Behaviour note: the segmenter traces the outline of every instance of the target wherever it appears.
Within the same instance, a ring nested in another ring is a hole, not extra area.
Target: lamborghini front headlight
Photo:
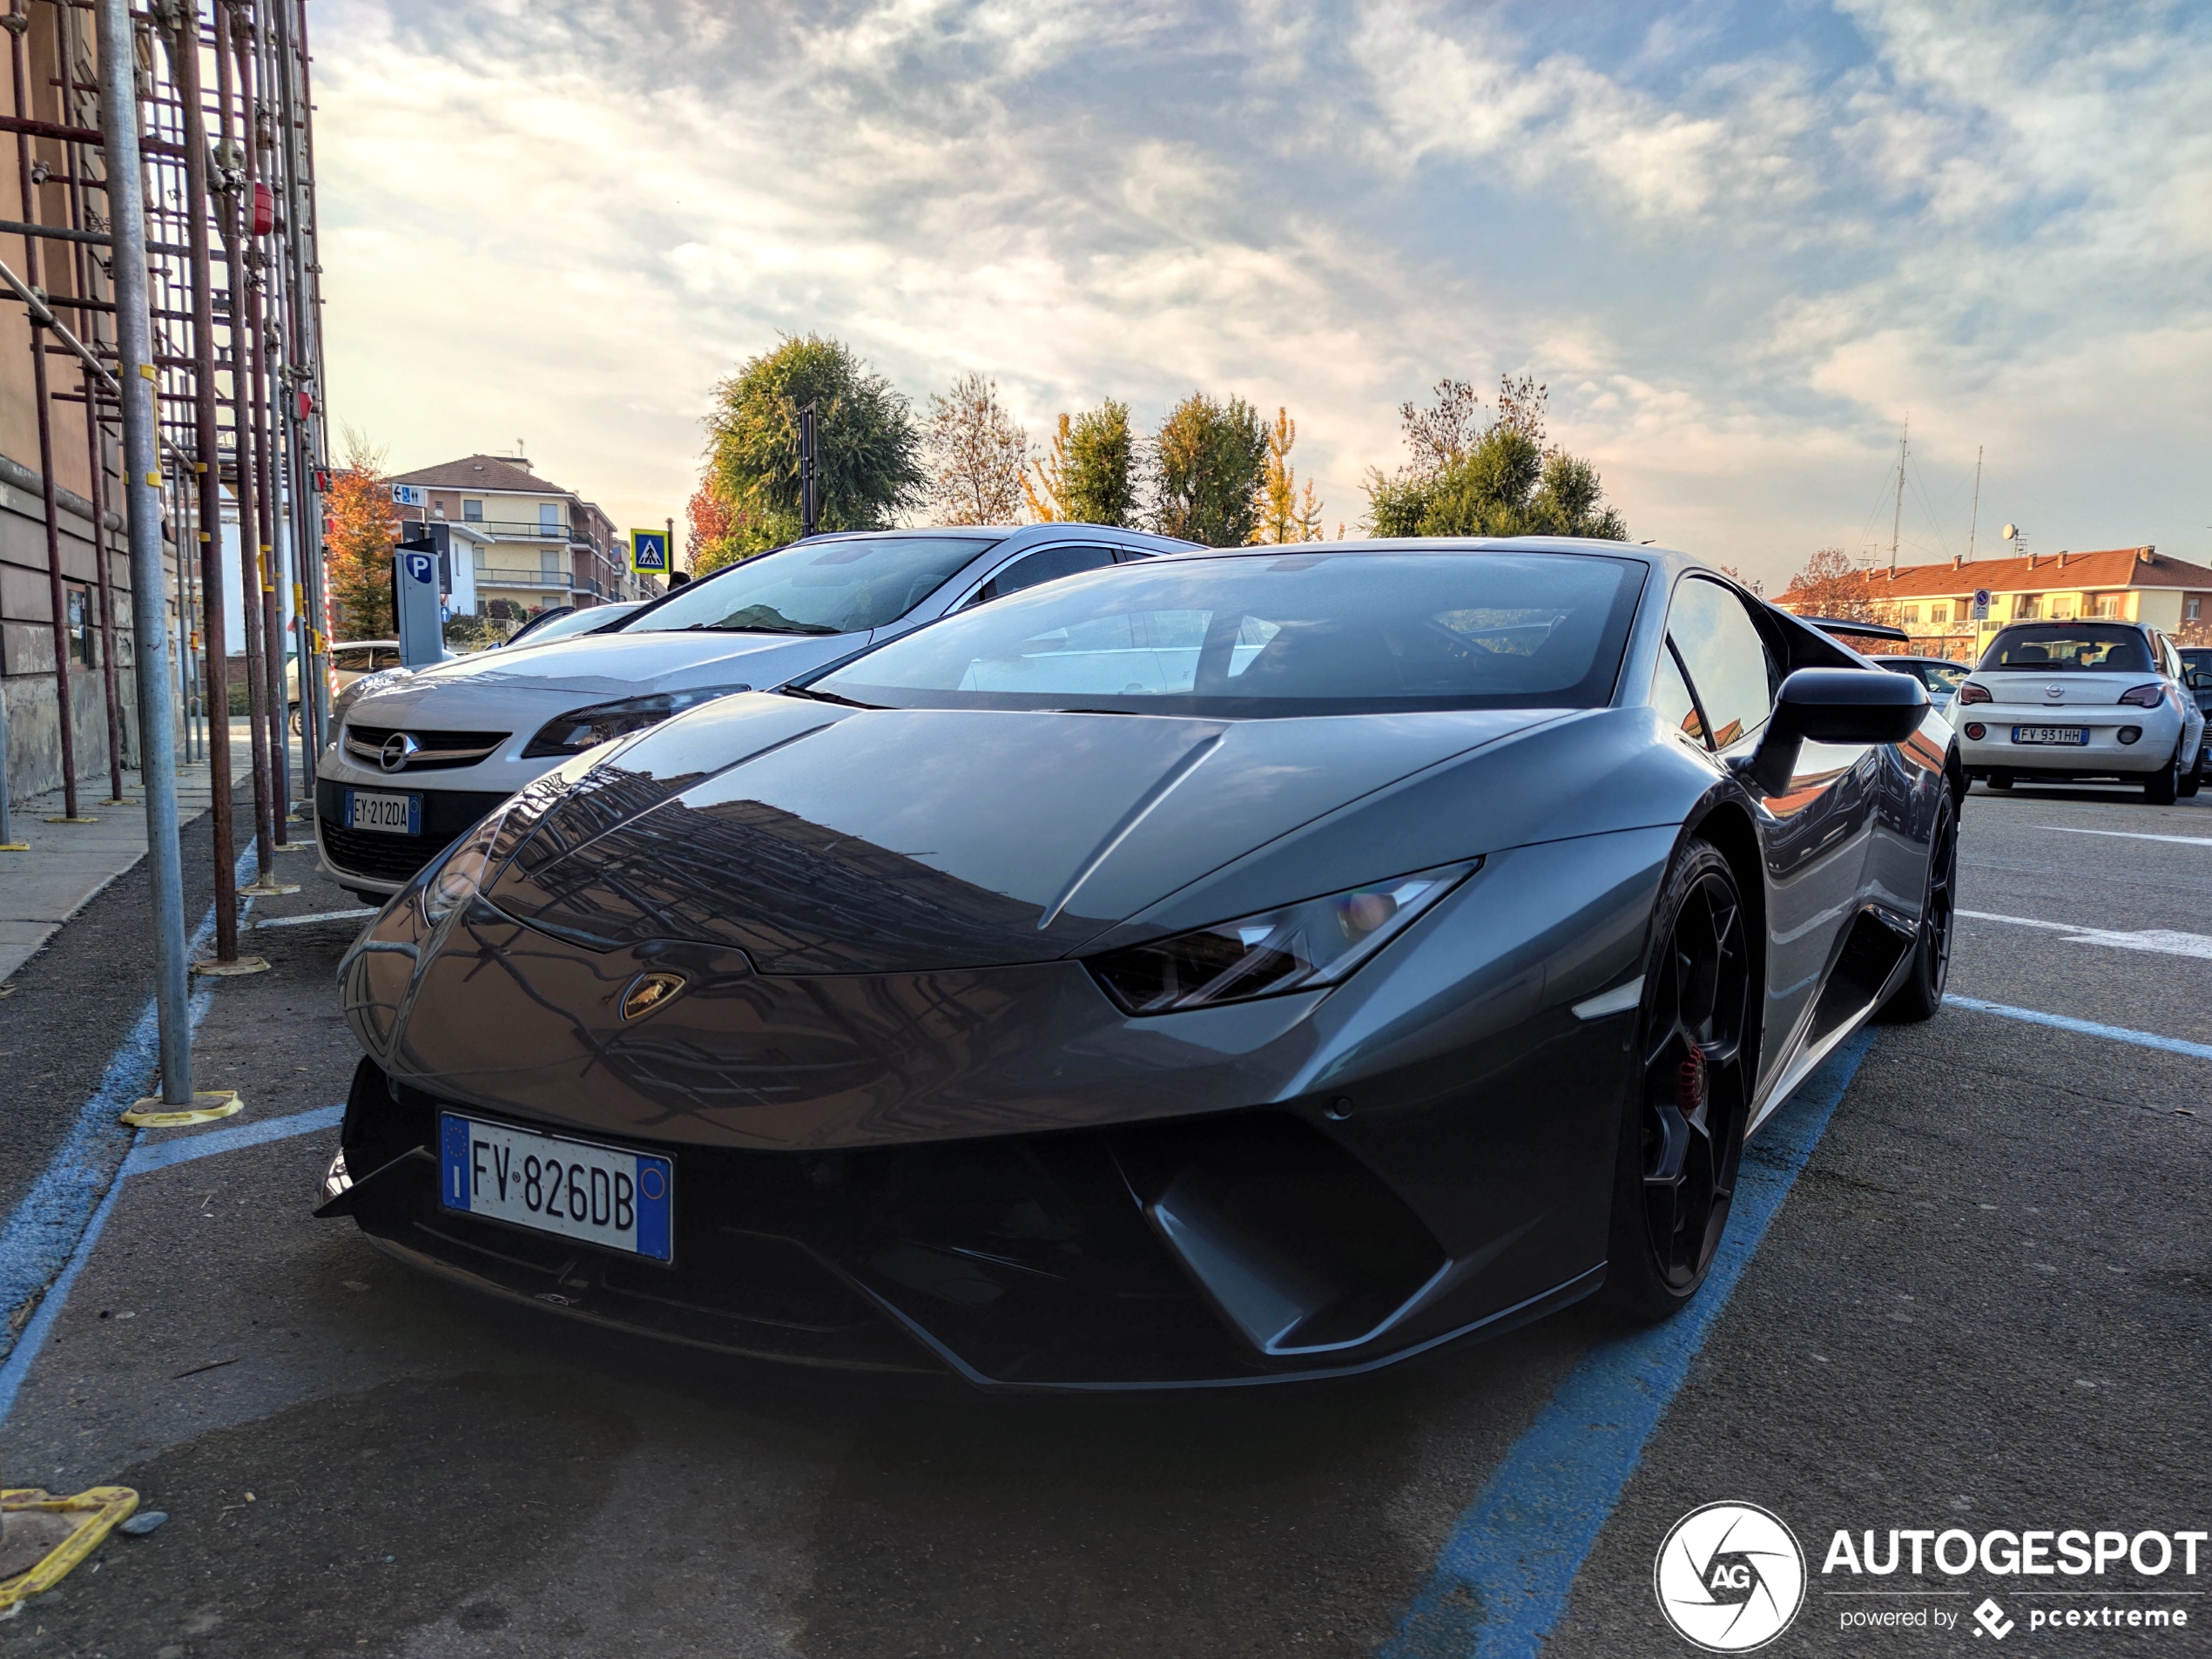
[[[1090,958],[1087,966],[1116,1004],[1132,1014],[1154,1014],[1233,1002],[1338,983],[1480,864],[1476,860],[1378,882]]]

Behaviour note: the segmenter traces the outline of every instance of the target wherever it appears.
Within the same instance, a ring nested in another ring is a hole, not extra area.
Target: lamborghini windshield
[[[893,623],[917,605],[999,537],[867,535],[803,542],[756,556],[700,581],[637,617],[627,628],[632,631],[692,631],[829,635],[861,632]]]
[[[1084,711],[1241,717],[1504,707],[1590,707],[1608,703],[1645,569],[1639,561],[1586,555],[1465,551],[1379,553],[1346,551],[1172,558],[1099,570],[968,610],[807,683],[808,691],[872,706]]]

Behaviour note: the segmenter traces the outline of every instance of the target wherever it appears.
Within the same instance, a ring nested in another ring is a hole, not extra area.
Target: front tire
[[[1753,965],[1741,895],[1731,866],[1710,842],[1693,840],[1683,851],[1656,909],[1637,1041],[1635,1083],[1623,1111],[1616,1161],[1607,1293],[1619,1315],[1642,1324],[1666,1318],[1692,1300],[1708,1275],[1725,1228],[1738,1172],[1754,1067]]]
[[[2196,752],[2195,763],[2182,776],[2177,791],[2178,796],[2182,799],[2195,798],[2199,792],[2203,781],[2206,756],[2205,745],[2201,742]]]
[[[1943,792],[1930,844],[1931,850],[1921,921],[1911,953],[1908,976],[1878,1011],[1878,1019],[1896,1022],[1919,1022],[1931,1019],[1941,1007],[1952,953],[1955,915],[1958,814],[1952,793],[1946,786]]]

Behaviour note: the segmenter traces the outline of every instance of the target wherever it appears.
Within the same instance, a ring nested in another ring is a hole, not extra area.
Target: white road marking
[[[2055,931],[2069,935],[2065,941],[2212,960],[2212,936],[2161,929],[2128,931],[2108,930],[2047,921],[1961,910],[1955,913],[1960,917]]]
[[[2133,832],[2125,832],[2054,826],[2038,826],[2060,833],[2094,834],[2116,838],[2212,846],[2212,838],[2196,837]]]

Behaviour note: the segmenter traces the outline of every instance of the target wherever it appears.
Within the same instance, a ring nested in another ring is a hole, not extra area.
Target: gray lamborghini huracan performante
[[[816,1365],[952,1370],[981,1386],[1096,1389],[1260,1383],[1364,1372],[1605,1292],[1627,1318],[1662,1318],[1696,1295],[1723,1235],[1744,1141],[1831,1049],[1871,1015],[1925,1019],[1939,1005],[1949,956],[1960,763],[1925,692],[1681,556],[1614,543],[1534,540],[1345,543],[1181,555],[1103,570],[973,607],[774,691],[728,697],[568,762],[497,810],[388,905],[341,967],[345,1006],[363,1049],[320,1213],[350,1214],[383,1251],[427,1272],[624,1332]]]

